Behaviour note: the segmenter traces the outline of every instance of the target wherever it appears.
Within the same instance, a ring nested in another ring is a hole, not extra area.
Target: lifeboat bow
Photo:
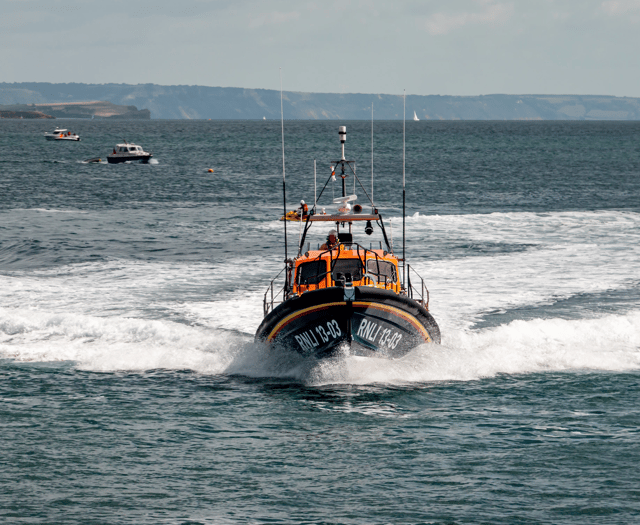
[[[393,291],[364,286],[334,286],[327,288],[306,292],[280,304],[265,317],[256,334],[257,339],[294,350],[305,356],[327,357],[346,347],[351,355],[374,356],[393,358],[401,357],[420,344],[429,342],[440,343],[440,333],[437,323],[425,307],[416,301]]]

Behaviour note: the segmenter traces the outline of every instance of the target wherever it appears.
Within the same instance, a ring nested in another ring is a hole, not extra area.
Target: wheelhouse
[[[144,152],[141,146],[130,144],[118,144],[116,148],[117,153],[125,153],[140,154],[144,153]]]
[[[309,251],[294,261],[293,280],[291,288],[293,293],[299,295],[305,292],[335,286],[368,286],[400,292],[400,284],[398,278],[398,261],[395,256],[382,250],[370,250],[356,244],[340,244],[333,249]]]

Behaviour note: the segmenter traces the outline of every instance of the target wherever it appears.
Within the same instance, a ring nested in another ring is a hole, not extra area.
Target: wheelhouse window
[[[377,259],[369,259],[367,262],[367,272],[372,274],[377,277],[378,283],[383,282],[397,282],[397,274],[395,265],[390,262]]]
[[[322,260],[317,261],[313,261],[300,264],[297,269],[296,282],[299,285],[318,285],[325,277],[327,272],[326,267],[326,261]]]
[[[337,259],[333,267],[332,274],[333,281],[341,282],[344,278],[345,282],[358,281],[362,279],[363,273],[363,266],[360,259]]]

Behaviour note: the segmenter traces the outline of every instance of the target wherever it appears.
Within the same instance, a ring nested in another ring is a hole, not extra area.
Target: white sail
[[[415,111],[414,110],[414,115],[413,120],[415,121],[419,121],[419,118],[417,116]]]

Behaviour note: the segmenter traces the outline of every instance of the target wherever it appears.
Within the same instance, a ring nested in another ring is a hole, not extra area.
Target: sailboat
[[[416,112],[414,110],[414,115],[413,120],[415,121],[419,121],[419,117],[418,119]]]
[[[337,210],[319,213],[316,206],[322,192],[306,216],[300,216],[301,232],[297,256],[285,260],[285,266],[277,277],[271,281],[263,300],[264,318],[255,335],[257,341],[295,351],[306,357],[327,358],[345,350],[351,355],[369,357],[399,358],[422,343],[441,343],[439,327],[429,311],[429,293],[422,278],[405,261],[404,255],[396,255],[387,235],[382,216],[369,197],[370,210],[356,203],[357,195],[347,195],[346,178],[351,175],[358,183],[354,161],[345,159],[346,126],[339,126],[339,133],[342,149],[342,159],[331,162],[331,174],[325,186],[339,176],[342,180],[342,196],[332,199]],[[354,239],[354,229],[361,224],[366,235],[372,235],[375,224],[381,232],[385,243],[368,247]],[[314,250],[305,242],[309,229],[314,225],[329,227],[326,243]],[[280,277],[284,282],[280,285],[275,284]]]

